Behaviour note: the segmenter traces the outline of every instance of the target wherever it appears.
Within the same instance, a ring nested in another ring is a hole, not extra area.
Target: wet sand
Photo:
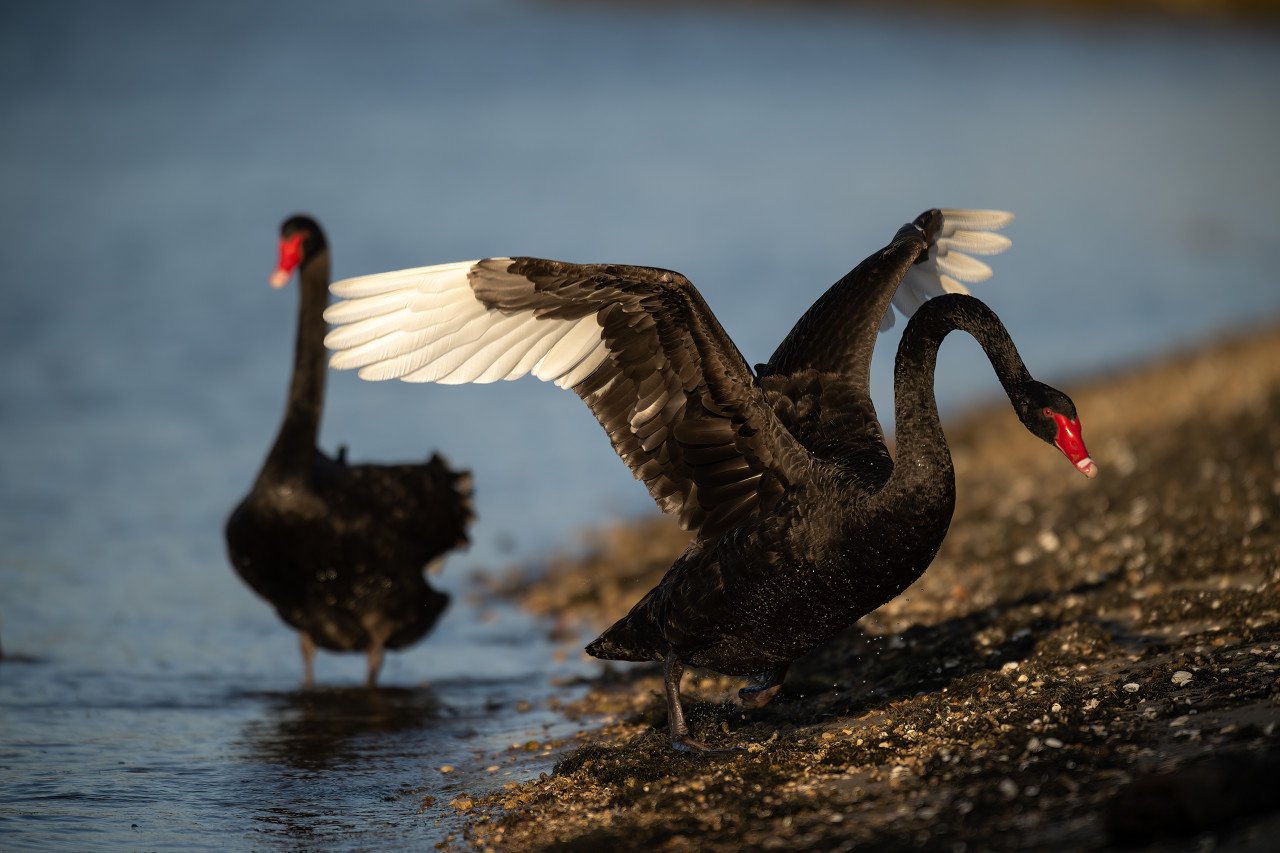
[[[1280,823],[1280,372],[1280,325],[1115,376],[1064,384],[1079,406],[1087,441],[1102,475],[1088,482],[1054,451],[1029,437],[1003,403],[947,423],[957,471],[957,508],[948,539],[932,567],[909,591],[794,665],[782,694],[764,710],[743,710],[735,697],[742,681],[696,672],[685,679],[684,696],[695,738],[748,750],[734,757],[688,757],[669,751],[657,665],[605,665],[580,700],[562,710],[581,719],[582,731],[549,775],[468,799],[466,844],[503,850],[977,849],[1095,849],[1156,841],[1158,850],[1270,850]],[[511,576],[489,589],[542,614],[568,654],[625,611],[661,574],[686,539],[666,518],[596,532],[584,558],[555,560],[535,581]]]

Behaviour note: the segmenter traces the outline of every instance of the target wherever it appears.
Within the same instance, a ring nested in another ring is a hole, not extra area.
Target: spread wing
[[[992,255],[1005,251],[1012,244],[1008,237],[995,233],[1012,222],[1014,215],[1005,211],[944,209],[925,213],[914,222],[923,228],[928,247],[903,278],[893,297],[893,305],[908,319],[926,300],[945,293],[970,294],[966,284],[980,283],[992,277],[991,267],[967,254]],[[881,331],[886,331],[894,325],[893,311],[886,311],[881,322]]]
[[[326,337],[335,369],[358,368],[361,378],[449,383],[505,381],[529,374],[575,391],[597,417],[618,453],[662,509],[678,515],[683,526],[709,536],[723,531],[774,499],[801,476],[809,455],[777,421],[744,360],[694,287],[680,274],[652,268],[616,265],[579,265],[532,258],[492,258],[349,279],[330,286],[341,300],[326,311],[325,318],[338,327]]]

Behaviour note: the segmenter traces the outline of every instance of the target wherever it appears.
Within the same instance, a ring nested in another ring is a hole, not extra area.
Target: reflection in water
[[[386,847],[412,839],[425,844],[438,838],[438,822],[421,814],[423,769],[441,761],[456,740],[455,715],[441,713],[441,702],[430,688],[366,688],[349,687],[241,694],[255,703],[261,712],[245,724],[237,741],[241,776],[234,809],[251,817],[255,837],[292,847],[300,842],[338,850],[354,843],[361,846],[387,832]]]
[[[266,700],[270,718],[251,722],[244,731],[244,743],[248,758],[303,770],[314,771],[347,767],[387,751],[395,736],[409,735],[430,728],[440,715],[440,704],[430,688],[387,688],[371,689],[351,687],[300,690],[283,693],[257,694],[256,698]]]

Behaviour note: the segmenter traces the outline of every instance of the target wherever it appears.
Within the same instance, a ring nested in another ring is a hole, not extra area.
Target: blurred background
[[[392,740],[366,715],[324,742],[325,761],[297,762],[310,707],[290,693],[300,675],[294,635],[229,570],[220,525],[251,482],[279,423],[291,364],[297,289],[270,290],[280,220],[307,211],[327,228],[337,278],[409,266],[505,254],[654,265],[682,271],[697,285],[750,362],[763,361],[813,299],[922,210],[938,205],[1014,210],[1013,250],[991,261],[997,275],[974,290],[1004,318],[1033,373],[1053,383],[1106,371],[1280,318],[1276,273],[1280,59],[1276,31],[1251,19],[1167,18],[1145,9],[1105,18],[939,8],[903,16],[877,5],[379,0],[363,4],[300,2],[194,4],[54,2],[0,8],[0,223],[5,237],[0,259],[0,634],[8,657],[0,678],[0,828],[14,846],[146,846],[218,830],[215,847],[305,837],[338,847],[368,843],[368,822],[317,817],[317,797],[347,816],[366,813],[388,840],[427,839],[442,831],[411,802],[385,805],[385,787],[420,784],[423,764],[501,743],[555,719],[478,711],[546,693],[549,679],[580,664],[553,664],[538,631],[513,612],[483,612],[465,601],[470,572],[532,562],[573,544],[582,528],[654,511],[575,396],[530,379],[490,386],[412,386],[331,374],[321,444],[349,444],[351,460],[423,459],[434,449],[475,474],[478,516],[471,551],[453,556],[436,580],[457,602],[425,644],[389,658],[383,683],[432,686],[393,708]],[[977,345],[956,339],[945,346],[937,386],[945,415],[999,392]],[[892,356],[901,322],[877,350],[875,402],[889,427]],[[357,684],[363,659],[321,655],[320,682]]]

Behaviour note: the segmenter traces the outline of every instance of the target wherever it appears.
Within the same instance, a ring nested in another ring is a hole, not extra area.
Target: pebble
[[[1011,799],[1017,796],[1018,792],[1018,786],[1012,779],[1006,778],[999,783],[999,790],[1006,798]]]
[[[1179,686],[1185,685],[1191,681],[1193,677],[1189,671],[1183,670],[1179,670],[1174,672],[1171,678],[1172,683]]]
[[[1064,744],[1060,739],[1052,737],[1048,737],[1043,740],[1045,746],[1055,749],[1061,749]]]
[[[1039,532],[1037,539],[1037,543],[1046,553],[1054,553],[1060,546],[1060,538],[1051,530],[1046,529]]]
[[[1123,689],[1128,692],[1133,693],[1137,693],[1140,689],[1140,685],[1134,682],[1130,682],[1123,685]]]

